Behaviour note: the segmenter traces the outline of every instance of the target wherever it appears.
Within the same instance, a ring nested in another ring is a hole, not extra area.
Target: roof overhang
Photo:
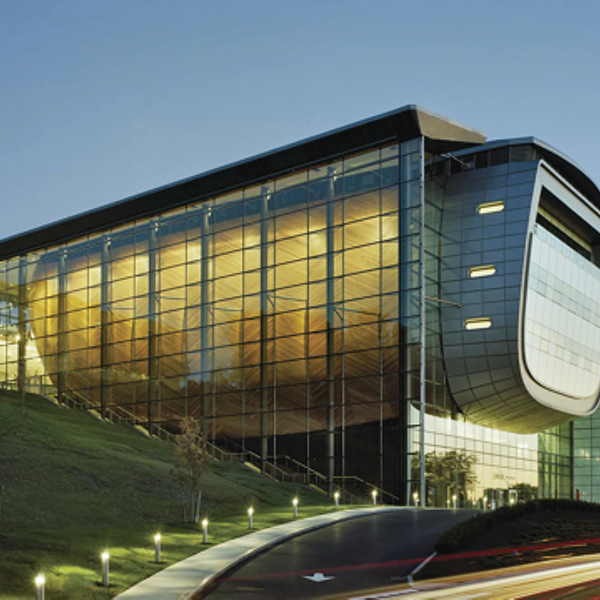
[[[130,221],[152,215],[193,201],[198,202],[239,187],[249,185],[357,150],[364,149],[388,141],[402,142],[424,136],[427,150],[436,153],[455,151],[484,143],[487,137],[481,132],[430,112],[414,105],[404,107],[313,137],[158,188],[125,199],[0,241],[0,259],[8,258],[53,245]]]

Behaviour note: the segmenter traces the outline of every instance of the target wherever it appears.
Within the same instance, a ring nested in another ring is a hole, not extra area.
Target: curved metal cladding
[[[510,162],[510,158],[519,156],[514,147],[494,149],[486,158],[471,165],[483,166],[448,176],[445,186],[440,255],[441,259],[440,298],[462,306],[441,305],[442,346],[450,392],[457,405],[472,422],[519,433],[532,433],[592,412],[597,408],[600,386],[600,337],[600,307],[593,298],[600,298],[600,271],[593,262],[594,249],[563,223],[579,223],[593,244],[600,230],[599,212],[534,151],[520,157],[532,159]],[[505,164],[493,164],[503,152]],[[553,217],[543,207],[552,206]]]

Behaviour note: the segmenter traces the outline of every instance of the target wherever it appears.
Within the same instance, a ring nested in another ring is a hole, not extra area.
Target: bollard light
[[[206,518],[202,520],[203,536],[203,543],[206,544],[207,544],[208,527],[208,521]]]
[[[103,569],[103,575],[102,584],[105,588],[109,586],[109,553],[106,551],[101,554]]]
[[[294,511],[294,518],[297,518],[298,516],[298,498],[296,497],[294,497],[293,502],[292,500]]]
[[[253,529],[253,516],[254,510],[251,506],[248,510],[249,524],[249,529]]]
[[[419,496],[417,492],[414,492],[413,495],[414,506],[417,507],[418,505]]]
[[[377,504],[377,497],[378,493],[377,490],[373,489],[371,493],[372,498],[373,502],[373,506],[376,506]]]
[[[35,578],[35,583],[37,591],[37,597],[36,595],[37,600],[44,600],[45,576],[42,574],[38,574]]]
[[[155,561],[156,563],[160,563],[161,559],[161,535],[162,534],[158,533],[154,536],[155,548]]]
[[[337,491],[334,493],[335,507],[337,511],[339,508],[339,503],[340,495],[339,491]]]
[[[487,509],[487,496],[484,496],[483,501],[483,510],[486,511]]]
[[[453,508],[456,509],[457,505],[456,507],[457,500],[457,496],[454,494],[452,497]]]

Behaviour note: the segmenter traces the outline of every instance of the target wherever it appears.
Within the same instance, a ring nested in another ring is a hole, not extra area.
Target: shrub
[[[462,551],[471,543],[493,529],[508,523],[535,513],[546,512],[576,511],[587,513],[600,513],[600,505],[594,503],[564,499],[540,499],[509,506],[505,506],[493,511],[481,513],[465,521],[455,525],[441,535],[434,547],[439,554],[448,554]]]

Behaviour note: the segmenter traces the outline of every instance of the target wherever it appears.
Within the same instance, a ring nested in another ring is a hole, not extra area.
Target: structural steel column
[[[268,410],[269,398],[268,357],[268,232],[268,224],[267,220],[268,212],[269,191],[267,187],[262,187],[261,192],[260,252],[260,380],[260,429],[261,443],[260,447],[261,465],[261,472],[265,471],[268,454]]]
[[[148,392],[147,423],[148,431],[152,432],[154,420],[154,407],[157,400],[157,396],[156,389],[159,384],[157,340],[159,311],[157,303],[158,299],[157,286],[157,268],[158,234],[159,224],[156,222],[151,224],[149,243],[148,296],[149,306],[148,354]]]
[[[19,261],[18,312],[18,368],[17,385],[19,391],[25,392],[27,375],[26,368],[27,320],[27,311],[26,264],[27,266],[26,258],[21,257]]]
[[[327,170],[328,178],[326,246],[327,255],[326,273],[327,281],[326,295],[327,309],[327,337],[326,341],[327,353],[327,435],[326,441],[327,463],[327,489],[329,497],[333,495],[335,471],[335,340],[335,283],[334,279],[335,273],[335,238],[334,223],[335,169],[329,166]]]
[[[64,248],[59,250],[58,273],[58,307],[57,340],[57,388],[58,402],[65,402],[66,384],[66,373],[67,367],[65,341],[65,320],[67,307],[66,294],[66,262],[67,250]]]
[[[101,264],[101,279],[100,283],[101,297],[101,311],[100,315],[101,319],[100,328],[101,335],[100,360],[101,383],[100,396],[101,401],[100,410],[101,417],[106,418],[109,390],[111,383],[109,375],[110,362],[109,349],[108,343],[109,339],[108,330],[111,324],[110,311],[110,268],[110,236],[108,236],[102,241]]]
[[[201,321],[200,325],[201,367],[201,390],[200,423],[201,429],[204,435],[203,439],[206,440],[207,433],[206,426],[206,403],[209,392],[209,387],[207,379],[208,375],[208,326],[209,304],[209,291],[208,287],[209,279],[209,227],[210,207],[203,209],[201,225],[201,282],[200,301]]]
[[[425,367],[426,355],[426,313],[425,298],[426,294],[425,253],[425,197],[424,138],[420,137],[419,205],[420,234],[419,239],[419,297],[420,319],[420,368],[419,383],[420,429],[419,451],[420,455],[420,485],[419,500],[422,507],[426,506],[425,455],[425,433],[426,371]]]

